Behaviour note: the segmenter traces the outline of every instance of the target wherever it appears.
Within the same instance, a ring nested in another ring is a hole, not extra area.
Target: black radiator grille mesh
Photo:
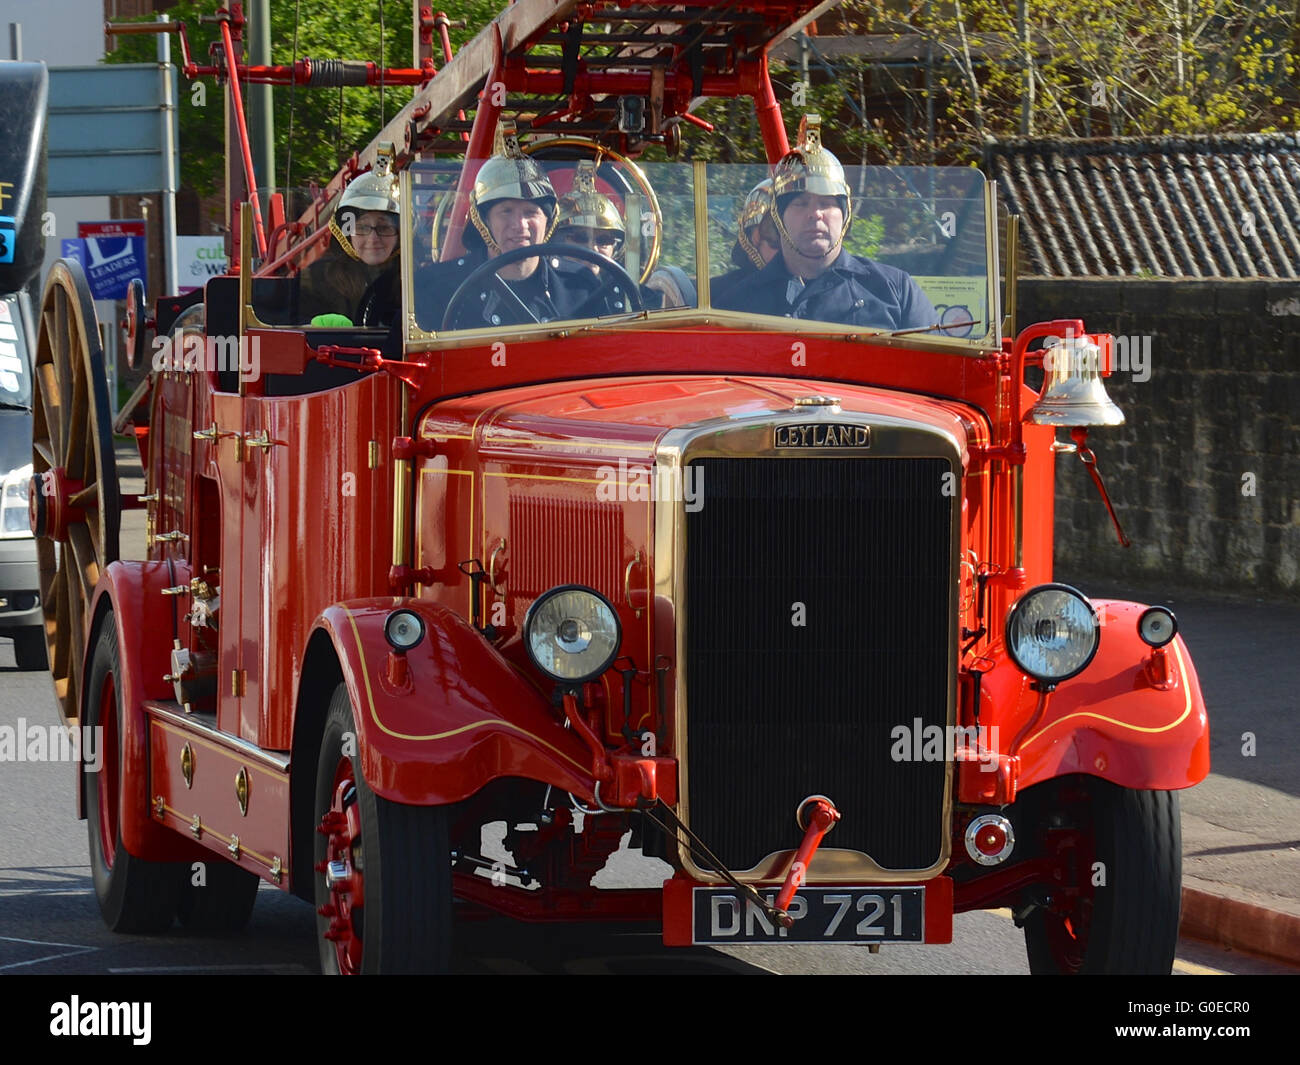
[[[686,678],[689,815],[691,827],[731,870],[750,868],[772,851],[794,848],[801,837],[792,819],[797,802],[811,794],[828,794],[845,816],[823,845],[865,852],[886,869],[925,869],[939,860],[945,763],[894,761],[892,728],[947,724],[952,495],[942,492],[950,463],[941,459],[701,459],[704,506],[686,517]]]

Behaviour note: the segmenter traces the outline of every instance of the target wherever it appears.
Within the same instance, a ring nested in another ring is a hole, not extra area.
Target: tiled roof
[[[1020,139],[989,143],[984,153],[984,171],[999,184],[1001,197],[1020,216],[1025,275],[1261,278],[1300,278],[1300,139],[1294,134],[1242,134],[1238,135],[1065,141]]]

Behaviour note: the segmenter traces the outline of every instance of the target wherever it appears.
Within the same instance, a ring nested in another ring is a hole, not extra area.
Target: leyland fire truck
[[[517,0],[452,57],[443,15],[417,9],[415,66],[385,70],[363,59],[246,64],[240,4],[218,9],[220,36],[205,66],[183,45],[186,77],[215,77],[227,93],[230,270],[192,295],[130,300],[128,347],[150,372],[115,427],[138,440],[147,492],[121,492],[94,309],[75,263],[56,264],[46,283],[36,352],[32,500],[51,673],[64,723],[104,729],[103,769],[77,776],[99,908],[116,932],[242,927],[262,881],[315,905],[322,969],[342,973],[443,970],[455,922],[484,911],[532,922],[645,921],[670,945],[950,943],[954,913],[1007,906],[1023,930],[1032,972],[1169,972],[1178,935],[1181,857],[1177,793],[1208,774],[1208,723],[1193,664],[1167,608],[1090,596],[1052,580],[1054,466],[1074,453],[1096,470],[1087,430],[1122,418],[1104,393],[1110,341],[1071,319],[1014,326],[1015,238],[991,184],[972,168],[842,167],[844,251],[910,276],[930,310],[909,328],[798,318],[716,297],[751,189],[789,168],[797,114],[781,114],[767,53],[832,5],[805,1]],[[256,83],[414,85],[414,99],[301,211],[252,169],[240,87]],[[499,141],[529,179],[561,196],[585,176],[620,215],[626,238],[618,260],[552,238],[469,265],[433,313],[424,286],[467,258],[477,184]],[[347,186],[366,173],[396,174],[400,215],[400,311],[389,325],[360,310],[302,322],[302,273],[330,239],[329,221]],[[528,258],[600,290],[575,316],[456,314],[511,295],[507,270]],[[705,97],[748,97],[762,138],[745,164],[683,160],[682,144],[712,133],[693,109]],[[614,888],[597,875],[621,845],[658,862],[652,883]],[[147,507],[146,557],[119,558],[120,511]],[[806,126],[792,153],[806,164],[816,146]]]

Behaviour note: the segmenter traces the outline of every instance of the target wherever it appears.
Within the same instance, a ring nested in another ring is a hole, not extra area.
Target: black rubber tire
[[[15,661],[18,669],[24,671],[44,671],[48,669],[48,656],[44,629],[26,629],[13,633]]]
[[[336,770],[342,757],[349,757],[355,784],[355,802],[360,805],[365,905],[361,912],[362,974],[441,974],[449,968],[452,927],[452,887],[448,818],[443,807],[403,805],[377,797],[362,777],[358,753],[344,754],[345,735],[356,736],[353,711],[345,684],[339,684],[331,699],[318,758],[313,825],[315,864],[326,859],[328,842],[315,828],[332,803]],[[318,915],[318,942],[322,972],[336,975],[341,969],[334,944],[323,937],[329,920]],[[331,899],[323,871],[315,871],[315,897],[318,908]]]
[[[112,685],[112,723],[104,727],[102,746],[97,747],[102,764],[98,773],[84,763],[82,769],[86,801],[92,881],[103,919],[111,931],[121,933],[161,933],[172,926],[186,864],[153,862],[133,857],[123,845],[121,833],[121,806],[122,708],[120,687],[116,681],[121,671],[115,625],[111,614],[104,615],[101,623],[86,687],[82,721],[92,728],[103,725],[104,695]],[[114,840],[112,856],[107,855],[101,828],[107,803],[116,804],[111,816]],[[114,762],[107,786],[108,795],[101,799],[99,773],[110,771],[109,761]]]
[[[1181,827],[1177,792],[1130,790],[1095,777],[1075,778],[1088,798],[1059,812],[1093,832],[1094,861],[1103,865],[1106,883],[1094,887],[1089,920],[1071,940],[1060,918],[1042,909],[1034,910],[1025,923],[1026,948],[1032,975],[1088,974],[1169,975],[1175,957],[1181,913]],[[1081,875],[1092,877],[1090,868],[1081,870]]]
[[[234,864],[214,856],[205,865],[203,886],[195,885],[193,865],[188,878],[184,880],[178,903],[177,914],[183,927],[195,934],[216,936],[232,934],[244,928],[252,914],[261,880],[258,876]]]

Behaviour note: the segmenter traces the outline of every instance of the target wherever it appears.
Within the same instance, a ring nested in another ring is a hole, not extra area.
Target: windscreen
[[[458,197],[461,163],[443,161],[414,164],[411,169],[410,244],[413,251],[413,292],[416,323],[423,332],[440,333],[527,327],[549,322],[625,318],[696,307],[695,189],[691,164],[635,164],[606,157],[591,161],[589,150],[549,142],[530,157],[545,178],[513,184],[490,172]],[[579,181],[580,163],[590,168],[589,185]]]
[[[708,169],[711,305],[748,314],[821,322],[885,332],[911,332],[962,339],[984,338],[991,332],[985,190],[982,174],[972,168],[846,167],[842,186],[850,195],[833,195],[838,186],[816,182],[771,190],[768,210],[758,218],[744,212],[747,199],[771,174],[766,166],[709,165]]]
[[[403,241],[411,250],[415,335],[497,334],[554,322],[595,321],[609,328],[640,328],[669,312],[721,310],[718,323],[767,328],[847,327],[857,334],[900,334],[984,343],[995,333],[990,292],[985,182],[978,171],[966,168],[848,167],[836,185],[784,186],[760,211],[753,210],[753,190],[772,174],[767,165],[673,163],[636,165],[601,157],[584,197],[574,192],[591,151],[558,147],[529,156],[539,169],[477,169],[462,181],[462,163],[452,160],[413,164]],[[697,216],[708,232],[707,248],[696,247]],[[701,299],[701,272],[710,278],[707,303]]]

